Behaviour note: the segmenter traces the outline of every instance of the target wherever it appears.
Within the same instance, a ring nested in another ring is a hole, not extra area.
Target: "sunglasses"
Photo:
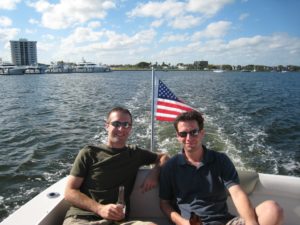
[[[121,128],[119,127],[127,128],[131,127],[131,123],[127,122],[114,121],[109,124],[116,128]]]
[[[180,132],[177,132],[178,135],[183,138],[187,137],[188,134],[193,137],[197,136],[199,134],[200,130],[199,129],[195,129],[193,130],[192,130],[188,132],[184,131]]]

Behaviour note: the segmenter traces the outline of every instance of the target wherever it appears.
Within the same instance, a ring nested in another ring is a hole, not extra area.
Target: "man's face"
[[[129,136],[132,128],[131,125],[132,123],[130,115],[120,112],[113,112],[108,119],[106,126],[106,128],[108,132],[108,144],[112,147],[114,147],[119,148],[124,147]]]
[[[188,152],[193,152],[201,148],[202,142],[204,136],[204,132],[203,128],[200,132],[197,122],[194,120],[192,121],[180,121],[177,126],[178,129],[177,136],[178,141],[182,144],[185,151]]]

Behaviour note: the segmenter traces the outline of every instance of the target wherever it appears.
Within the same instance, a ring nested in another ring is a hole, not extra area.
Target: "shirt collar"
[[[204,156],[202,162],[203,165],[207,164],[213,161],[214,159],[214,157],[212,151],[206,148],[206,146],[202,145],[203,150],[204,152]],[[182,152],[183,152],[183,149],[181,153],[178,154],[178,164],[181,165],[185,165],[189,164],[186,159],[186,158]]]

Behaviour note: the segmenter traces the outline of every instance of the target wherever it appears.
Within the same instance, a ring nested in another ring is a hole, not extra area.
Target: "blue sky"
[[[142,61],[175,64],[180,63],[190,63],[201,60],[207,60],[211,64],[226,64],[237,65],[262,64],[271,66],[282,65],[300,65],[300,0],[294,0],[160,0],[144,1],[123,0],[4,0],[0,0],[0,57],[4,61],[11,61],[9,40],[17,40],[21,38],[37,42],[38,54],[38,61],[43,64],[62,60],[68,62],[80,62],[83,58],[87,61],[108,64],[135,64]]]

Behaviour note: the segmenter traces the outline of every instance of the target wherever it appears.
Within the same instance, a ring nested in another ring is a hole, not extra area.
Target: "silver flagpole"
[[[153,151],[154,151],[154,115],[155,111],[154,113],[155,107],[155,74],[153,66],[152,67],[152,97],[151,114],[151,141],[150,150]]]

